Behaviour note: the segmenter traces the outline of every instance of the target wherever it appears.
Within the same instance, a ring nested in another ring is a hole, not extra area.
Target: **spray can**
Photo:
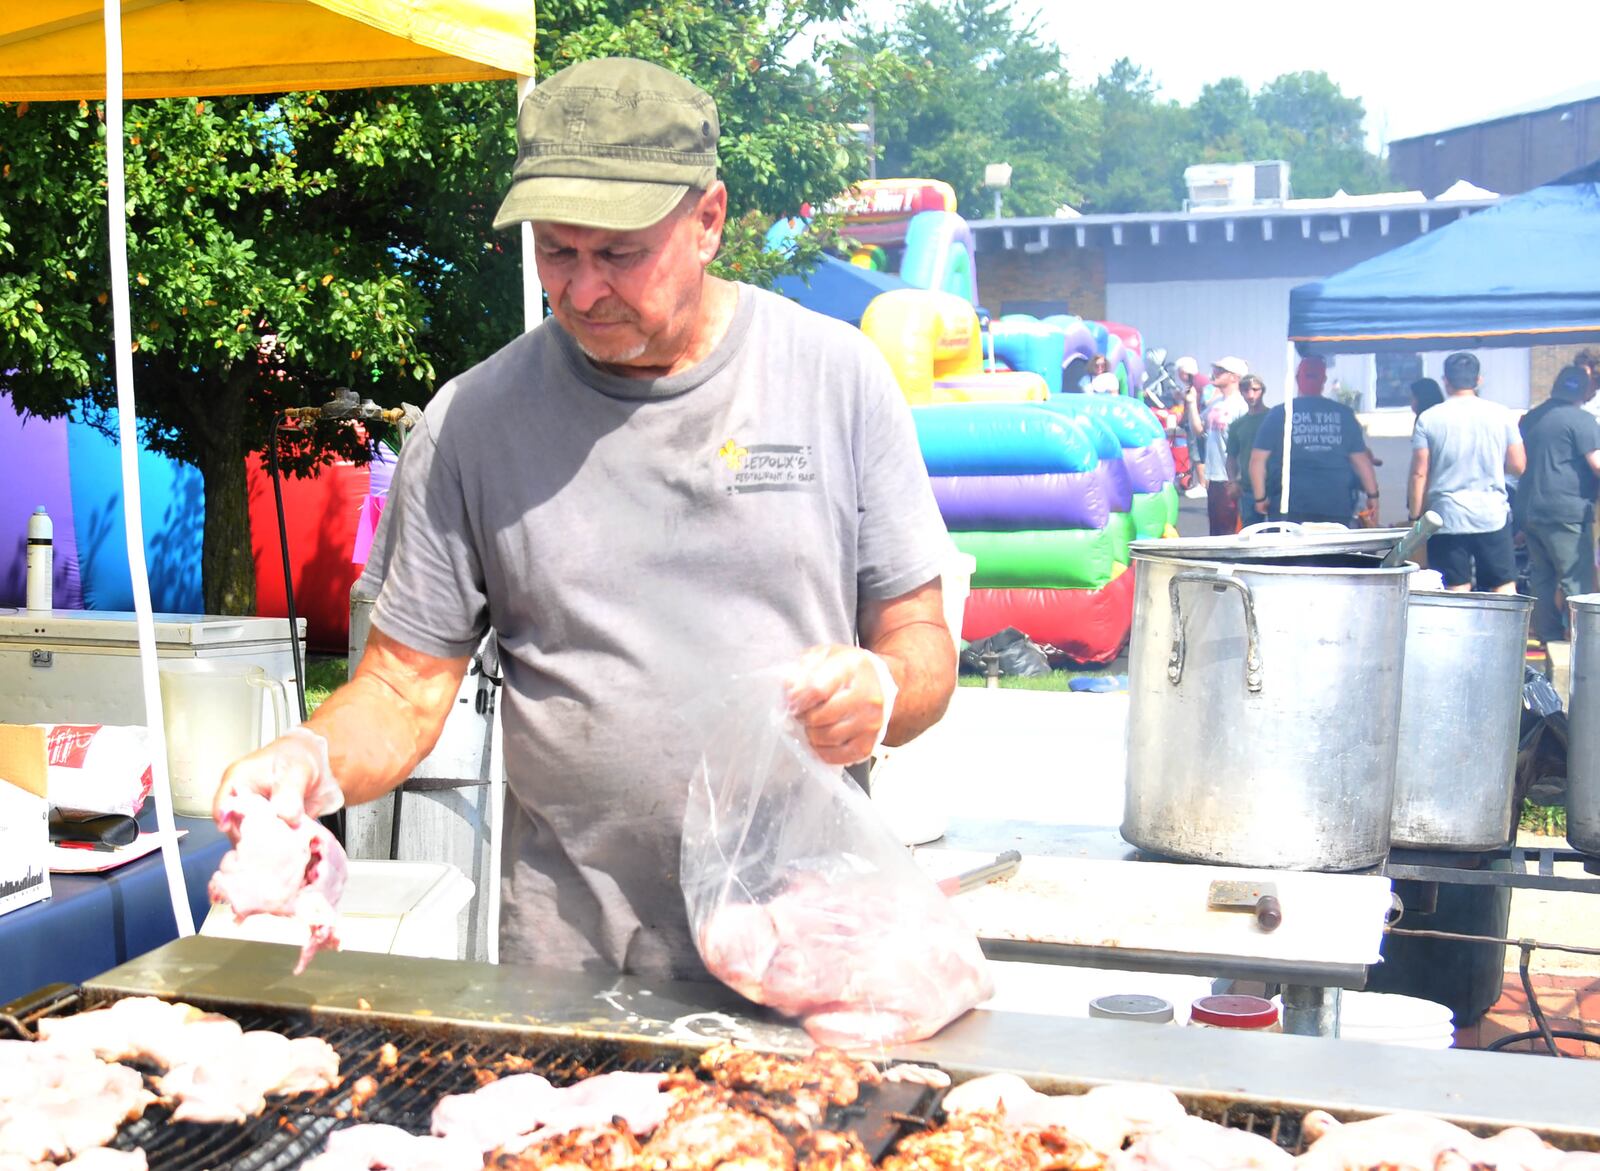
[[[44,506],[40,505],[30,517],[27,528],[26,582],[25,606],[30,611],[47,611],[53,609],[53,526]]]

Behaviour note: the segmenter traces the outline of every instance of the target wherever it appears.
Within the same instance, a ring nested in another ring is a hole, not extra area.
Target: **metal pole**
[[[1282,1026],[1284,1033],[1308,1036],[1335,1037],[1339,1035],[1339,1014],[1342,989],[1291,984],[1284,984],[1282,988],[1283,1015]]]
[[[1002,217],[1002,189],[996,188],[993,195],[994,205],[994,218],[998,220]]]
[[[524,332],[530,331],[538,326],[544,317],[543,292],[537,269],[533,234],[531,224],[525,221],[520,224],[524,314]],[[535,78],[531,76],[519,76],[517,80],[517,111],[519,115],[522,105],[535,86]]]

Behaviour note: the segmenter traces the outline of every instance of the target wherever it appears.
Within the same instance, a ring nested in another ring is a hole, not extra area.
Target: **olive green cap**
[[[577,63],[539,83],[523,103],[516,126],[519,146],[511,187],[493,223],[497,229],[530,219],[621,231],[648,228],[668,214],[691,188],[706,189],[716,180],[719,121],[714,100],[696,85],[657,65],[630,58],[604,58]]]

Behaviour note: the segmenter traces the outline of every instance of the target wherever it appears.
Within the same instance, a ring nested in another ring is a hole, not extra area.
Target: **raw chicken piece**
[[[1394,1114],[1343,1124],[1323,1111],[1310,1111],[1302,1121],[1303,1134],[1316,1140],[1295,1162],[1295,1171],[1363,1171],[1381,1164],[1389,1171],[1433,1171],[1437,1168],[1461,1165],[1453,1156],[1460,1156],[1467,1164],[1483,1168],[1521,1169],[1524,1165],[1517,1138],[1498,1143],[1481,1139],[1457,1126],[1432,1117],[1416,1114]]]
[[[178,1121],[209,1122],[242,1122],[264,1110],[267,1096],[284,1096],[331,1088],[338,1084],[339,1055],[321,1038],[292,1039],[271,1031],[253,1031],[241,1034],[231,1045],[210,1051],[194,1063],[180,1066],[156,1081],[163,1096],[176,1102],[173,1118]]]
[[[1016,1130],[1055,1129],[1088,1148],[1104,1161],[1116,1154],[1130,1140],[1189,1118],[1182,1105],[1172,1093],[1159,1087],[1129,1084],[1096,1087],[1083,1094],[1047,1095],[1037,1092],[1015,1074],[997,1074],[977,1078],[952,1089],[942,1101],[947,1114],[957,1115],[968,1112],[1002,1112],[1007,1125]]]
[[[1172,1092],[1162,1087],[1137,1084],[1109,1084],[1092,1088],[1082,1096],[1083,1105],[1117,1114],[1123,1121],[1124,1141],[1136,1139],[1185,1119],[1188,1112]]]
[[[454,1139],[414,1135],[397,1127],[381,1124],[359,1124],[331,1132],[324,1153],[304,1164],[301,1171],[481,1171],[483,1163],[482,1153],[471,1144]]]
[[[139,1117],[155,1098],[144,1088],[142,1076],[131,1068],[102,1062],[84,1053],[49,1053],[46,1046],[47,1053],[31,1065],[37,1080],[30,1092],[0,1102],[0,1155],[16,1156],[37,1163],[63,1160],[77,1153],[111,1142],[123,1122]]]
[[[487,1165],[500,1171],[631,1171],[638,1166],[641,1148],[629,1127],[619,1121],[599,1126],[588,1126],[542,1140],[517,1153],[498,1152],[489,1159]]]
[[[1114,1155],[1109,1164],[1111,1171],[1291,1171],[1295,1161],[1287,1152],[1266,1138],[1243,1130],[1228,1128],[1197,1117],[1186,1117],[1145,1135],[1125,1150]]]
[[[663,1074],[618,1071],[584,1079],[569,1087],[557,1089],[539,1075],[526,1074],[503,1078],[469,1094],[447,1096],[435,1106],[431,1128],[434,1134],[469,1141],[485,1152],[499,1149],[511,1154],[565,1132],[620,1120],[637,1136],[655,1130],[665,1118],[674,1095],[662,1088]]]
[[[144,1149],[121,1150],[107,1147],[99,1147],[84,1151],[68,1162],[60,1165],[57,1171],[147,1171],[148,1165]]]
[[[291,918],[307,926],[308,937],[294,971],[300,974],[318,949],[337,948],[337,907],[347,879],[347,859],[336,839],[314,819],[304,815],[295,826],[281,818],[266,797],[251,793],[229,795],[220,807],[218,821],[236,847],[224,857],[210,884],[211,900],[229,905],[240,922],[258,913]]]
[[[903,898],[877,875],[852,874],[833,880],[817,872],[794,876],[781,893],[761,904],[725,904],[703,924],[697,944],[709,971],[742,995],[799,1019],[817,1043],[847,1049],[924,1039],[992,993],[992,983],[974,934],[940,903],[941,915],[907,915]]]
[[[240,1026],[228,1017],[205,1012],[189,1004],[163,1001],[153,997],[129,997],[117,1001],[109,1007],[65,1017],[41,1019],[38,1026],[41,1041],[53,1046],[90,1052],[107,1061],[132,1060],[143,1061],[165,1068],[196,1062],[212,1051],[235,1043],[242,1033]]]

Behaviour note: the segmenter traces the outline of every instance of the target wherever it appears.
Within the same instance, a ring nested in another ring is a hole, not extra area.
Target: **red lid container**
[[[1270,1000],[1247,995],[1212,995],[1196,999],[1191,1005],[1190,1022],[1225,1028],[1248,1029],[1270,1028],[1278,1023],[1278,1010]]]

